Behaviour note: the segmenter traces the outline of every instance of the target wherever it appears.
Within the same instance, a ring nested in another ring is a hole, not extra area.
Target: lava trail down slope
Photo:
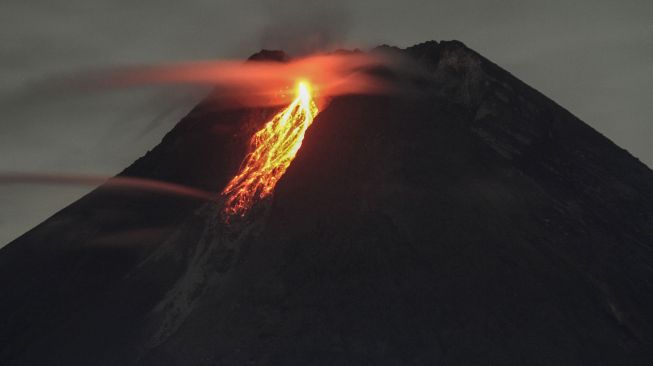
[[[383,69],[377,73],[411,92],[382,95],[337,96],[314,119],[295,158],[277,184],[273,196],[257,205],[247,218],[227,226],[220,218],[219,204],[143,192],[118,192],[100,187],[0,250],[0,364],[5,365],[514,365],[651,365],[653,358],[653,171],[557,104],[458,41],[430,42],[403,49],[384,46],[371,51],[409,57],[423,72],[406,74]],[[190,112],[158,145],[121,174],[181,184],[218,193],[237,172],[252,135],[278,111],[273,108],[222,110],[206,100]],[[278,52],[264,52],[253,58],[285,57]]]

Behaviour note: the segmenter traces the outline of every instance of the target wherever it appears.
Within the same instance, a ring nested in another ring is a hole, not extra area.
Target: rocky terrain
[[[272,200],[263,201],[248,219],[227,227],[217,219],[219,208],[215,203],[143,192],[115,191],[100,187],[0,250],[0,365],[580,365],[650,365],[653,361],[653,171],[557,104],[458,41],[430,42],[403,49],[384,46],[372,51],[400,54],[413,59],[424,72],[409,77],[388,69],[384,77],[410,87],[411,93],[336,97],[315,119],[294,162],[279,182]],[[249,137],[275,110],[225,109],[208,98],[194,109],[153,149],[121,174],[162,180],[219,192],[238,169]]]

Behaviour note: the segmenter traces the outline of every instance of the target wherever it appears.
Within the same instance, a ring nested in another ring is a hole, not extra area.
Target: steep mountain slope
[[[386,77],[411,86],[411,94],[337,97],[316,118],[296,159],[278,184],[272,201],[263,202],[249,219],[229,227],[220,223],[216,204],[138,192],[113,192],[102,187],[65,209],[0,251],[1,324],[0,359],[2,364],[186,365],[427,364],[649,364],[653,359],[653,171],[550,100],[458,42],[425,43],[403,50],[383,46],[374,52],[402,53],[418,61],[426,71],[421,77],[386,72]],[[248,138],[273,110],[225,111],[208,102],[198,105],[157,147],[124,172],[219,191],[238,168]]]

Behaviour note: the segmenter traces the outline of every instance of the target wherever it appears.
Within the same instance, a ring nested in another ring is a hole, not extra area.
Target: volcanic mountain
[[[419,77],[379,70],[385,79],[411,86],[413,93],[337,96],[315,118],[294,161],[277,184],[272,197],[261,202],[248,219],[225,225],[217,203],[142,191],[118,191],[101,186],[0,250],[0,365],[616,365],[653,364],[653,171],[557,104],[458,41],[428,42],[403,49],[384,46],[372,52],[392,53],[414,60],[425,72]],[[219,193],[238,171],[251,136],[277,111],[273,108],[221,109],[207,100],[195,107],[157,146],[120,175],[161,180]],[[264,52],[253,58],[286,58],[282,52]]]

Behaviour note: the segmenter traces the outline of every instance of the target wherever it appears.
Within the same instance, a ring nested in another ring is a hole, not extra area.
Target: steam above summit
[[[7,314],[0,328],[0,363],[8,365],[65,364],[108,365],[139,365],[476,364],[647,364],[652,361],[653,329],[653,172],[623,150],[552,101],[458,41],[428,42],[404,49],[383,46],[370,53],[398,56],[414,69],[385,67],[365,71],[390,86],[395,93],[334,93],[305,132],[301,147],[268,198],[260,201],[247,220],[228,225],[220,220],[221,204],[143,192],[117,192],[102,186],[0,250],[1,314]],[[265,105],[216,108],[217,90],[188,114],[156,147],[120,175],[167,182],[217,194],[240,172],[253,136],[285,107]]]

